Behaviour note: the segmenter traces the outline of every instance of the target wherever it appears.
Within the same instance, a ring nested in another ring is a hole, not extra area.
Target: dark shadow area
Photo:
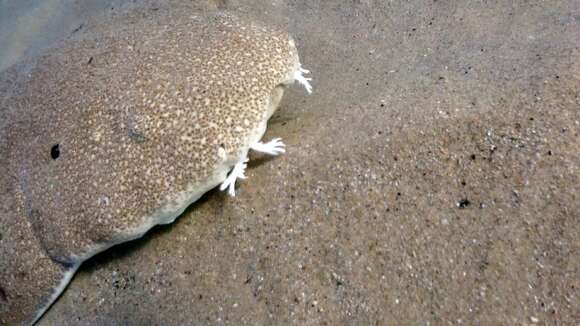
[[[294,116],[290,116],[279,114],[275,114],[268,122],[268,126],[271,127],[277,125],[285,126],[288,122],[294,121],[297,118]],[[280,106],[278,109],[279,112],[286,112],[287,108]]]
[[[250,154],[250,159],[248,162],[248,168],[254,168],[273,160],[277,158],[277,156],[274,156],[262,154]]]

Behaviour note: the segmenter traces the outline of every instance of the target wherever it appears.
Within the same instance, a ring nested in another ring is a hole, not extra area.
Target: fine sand
[[[75,33],[90,33],[91,25],[133,8],[151,17],[165,10],[189,10],[193,16],[223,9],[288,30],[296,39],[303,65],[312,71],[314,93],[307,97],[299,86],[289,89],[264,138],[283,137],[288,153],[272,160],[255,155],[235,198],[212,190],[170,226],[157,227],[141,239],[112,248],[83,264],[66,291],[38,324],[42,325],[525,325],[529,324],[574,325],[580,320],[580,57],[580,7],[577,1],[244,1],[132,1],[124,6],[121,1],[4,1],[0,1],[0,71],[27,55],[35,55],[54,42]]]

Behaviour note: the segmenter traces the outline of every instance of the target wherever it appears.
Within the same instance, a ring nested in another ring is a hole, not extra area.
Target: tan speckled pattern
[[[0,235],[0,325],[15,325],[20,322],[32,322],[38,311],[42,307],[47,307],[49,303],[53,301],[53,295],[60,293],[57,289],[67,271],[74,272],[76,266],[68,267],[50,259],[35,236],[30,223],[26,219],[22,212],[20,203],[16,199],[4,173],[0,177]]]
[[[26,217],[22,197],[18,195],[16,179],[6,170],[9,165],[9,159],[6,154],[9,150],[5,133],[8,120],[6,114],[5,106],[0,109],[0,172],[0,227],[0,325],[18,325],[22,323],[27,324],[33,321],[39,311],[53,301],[65,276],[74,272],[76,266],[67,266],[50,259],[36,236],[31,224]],[[12,94],[17,75],[10,73],[0,74],[0,94],[7,95]],[[0,98],[0,107],[4,102],[5,98]]]
[[[296,50],[288,35],[222,15],[206,19],[179,15],[158,20],[156,24],[135,22],[135,26],[108,28],[101,38],[68,41],[35,62],[21,96],[11,101],[18,118],[9,131],[11,169],[23,198],[26,214],[41,242],[54,260],[69,264],[81,261],[114,244],[138,237],[152,225],[171,221],[183,208],[183,192],[215,185],[225,178],[226,171],[245,155],[252,135],[263,126],[271,114],[267,108],[276,87],[293,81],[291,77],[299,65]],[[51,149],[58,144],[59,158],[51,158]]]

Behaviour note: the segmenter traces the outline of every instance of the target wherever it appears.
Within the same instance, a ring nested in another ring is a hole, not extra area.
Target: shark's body
[[[171,222],[206,192],[220,184],[233,195],[236,178],[242,178],[248,151],[252,149],[276,155],[283,152],[283,145],[278,139],[266,144],[260,142],[268,121],[281,99],[284,87],[298,80],[310,91],[308,81],[303,76],[294,42],[287,34],[224,15],[202,19],[183,14],[156,21],[136,22],[136,26],[103,29],[98,39],[84,38],[70,40],[29,63],[29,71],[4,103],[12,113],[6,135],[7,167],[14,206],[11,212],[20,221],[10,226],[14,232],[25,229],[31,240],[32,255],[49,275],[38,295],[22,299],[18,282],[36,282],[32,279],[14,277],[16,269],[29,268],[2,262],[4,269],[0,273],[0,321],[8,323],[36,321],[59,294],[82,262],[113,245],[140,237],[154,225]],[[12,249],[27,246],[4,241],[1,253],[7,257],[18,254]],[[13,314],[20,304],[29,310],[19,317]]]

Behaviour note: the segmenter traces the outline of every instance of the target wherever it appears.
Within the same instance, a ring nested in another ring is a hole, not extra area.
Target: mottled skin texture
[[[3,173],[0,177],[0,189],[2,193],[0,197],[0,222],[2,226],[0,233],[0,325],[12,325],[22,322],[31,322],[34,318],[39,307],[45,306],[51,302],[51,297],[54,293],[53,289],[58,285],[65,274],[70,268],[50,259],[33,232],[31,225],[26,219],[20,202],[14,200],[14,190],[9,184],[9,178]],[[5,150],[4,145],[0,149]]]
[[[174,14],[155,21],[138,21],[103,29],[102,36],[81,37],[65,41],[40,58],[27,62],[29,74],[20,77],[15,93],[3,102],[11,113],[6,139],[9,174],[21,225],[27,225],[36,238],[18,247],[37,246],[45,250],[48,269],[54,278],[46,288],[55,288],[66,269],[74,269],[81,262],[112,245],[139,237],[155,224],[172,222],[187,205],[224,180],[229,169],[246,156],[250,145],[262,136],[268,120],[281,97],[283,87],[294,81],[293,74],[299,67],[298,56],[293,42],[287,34],[275,31],[225,15],[203,19],[184,14]],[[11,296],[20,281],[9,283],[6,279],[13,276],[10,270],[0,281],[12,286],[4,290]],[[12,299],[7,311],[23,304]],[[28,305],[39,297],[25,300]]]
[[[5,172],[9,164],[9,157],[3,153],[8,153],[10,147],[7,141],[6,132],[6,126],[9,122],[5,110],[0,110],[0,172],[0,205],[0,325],[14,325],[22,323],[29,323],[34,319],[39,307],[49,305],[55,289],[69,270],[73,271],[74,267],[66,266],[51,259],[36,236],[31,224],[26,217],[22,198],[17,195],[17,185],[16,178]],[[13,86],[18,84],[18,75],[12,72],[0,74],[0,93],[6,96],[19,92]],[[0,107],[7,103],[7,97],[2,97],[0,101]]]
[[[288,79],[295,57],[287,36],[251,26],[241,25],[229,18],[214,18],[206,25],[186,17],[185,21],[165,29],[156,27],[137,35],[116,35],[107,41],[99,52],[108,51],[102,65],[119,66],[119,71],[100,88],[93,82],[101,67],[97,60],[87,66],[87,54],[80,54],[88,47],[83,42],[48,56],[33,74],[34,79],[27,94],[40,94],[37,98],[23,97],[28,112],[34,116],[33,125],[17,125],[12,131],[12,172],[17,175],[29,218],[52,257],[63,262],[73,262],[92,253],[94,246],[104,243],[117,242],[125,237],[164,205],[175,204],[176,194],[197,183],[202,184],[215,172],[215,167],[226,162],[231,166],[248,150],[248,138],[271,114],[263,109],[274,89]],[[51,148],[58,144],[60,155],[55,159],[51,157]]]

